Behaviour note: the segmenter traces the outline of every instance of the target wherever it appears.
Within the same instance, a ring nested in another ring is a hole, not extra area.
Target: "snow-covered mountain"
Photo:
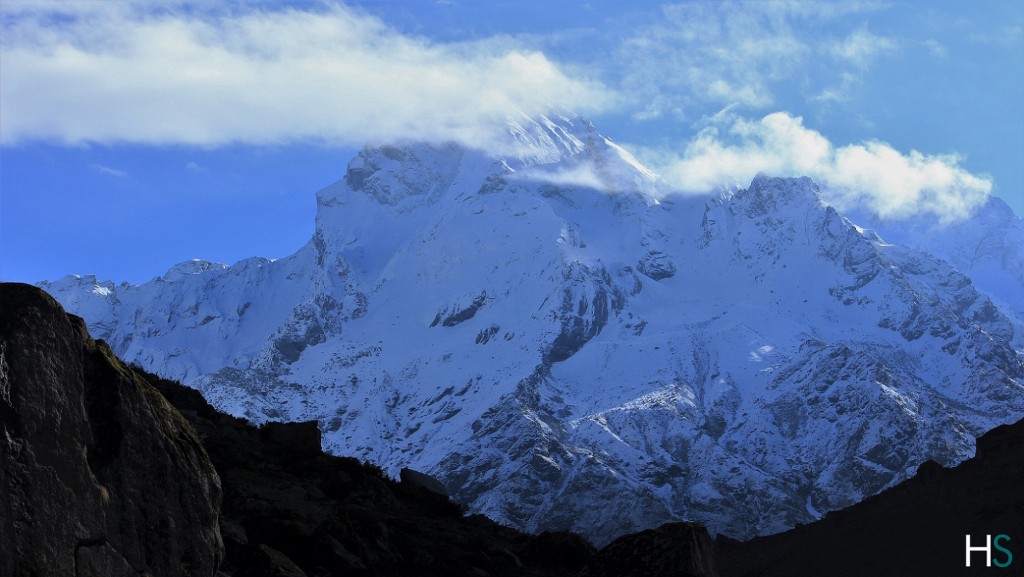
[[[855,222],[870,227],[889,242],[910,246],[941,258],[971,278],[978,290],[989,296],[1006,314],[1019,320],[1024,319],[1024,220],[1014,215],[1012,209],[998,197],[991,196],[969,219],[948,223],[937,222],[933,219],[916,216],[899,219],[882,219],[870,214],[855,213],[850,216]],[[1017,333],[1016,349],[1024,348],[1024,334]]]
[[[136,286],[74,276],[41,285],[126,359],[200,389],[216,406],[255,421],[319,419],[328,451],[371,459],[393,473],[404,466],[431,472],[472,510],[526,530],[573,529],[603,541],[676,518],[705,522],[712,530],[738,537],[775,532],[860,500],[909,476],[926,458],[950,465],[972,455],[976,435],[1024,416],[1024,316],[1018,315],[1024,289],[1011,283],[994,301],[954,267],[957,242],[949,241],[949,262],[858,227],[825,203],[811,180],[757,177],[747,189],[722,190],[706,198],[680,197],[625,151],[577,118],[510,120],[511,154],[499,159],[454,145],[409,144],[366,148],[350,163],[345,178],[319,192],[315,235],[292,256],[274,261],[253,258],[228,266],[198,260],[177,265],[161,278]],[[998,233],[992,233],[993,256],[970,261],[997,277],[1020,271],[1020,248],[1000,262]],[[962,225],[965,237],[977,234],[971,221]]]

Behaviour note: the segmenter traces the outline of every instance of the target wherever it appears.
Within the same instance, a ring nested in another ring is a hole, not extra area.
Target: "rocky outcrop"
[[[0,558],[3,575],[152,575],[156,577],[214,575],[223,555],[218,525],[221,490],[219,478],[194,430],[153,387],[121,363],[104,343],[91,340],[81,319],[66,314],[57,302],[36,287],[4,283],[0,287],[0,422],[4,430],[0,440],[0,538],[5,552]]]
[[[472,301],[468,305],[464,305],[457,303],[450,306],[441,311],[439,311],[429,326],[434,327],[439,324],[444,327],[453,327],[474,317],[481,308],[483,308],[487,301],[487,296],[484,291],[474,297]]]
[[[637,268],[640,272],[654,280],[662,280],[673,277],[677,273],[677,268],[669,256],[662,252],[655,250],[649,250],[646,255],[639,260]]]

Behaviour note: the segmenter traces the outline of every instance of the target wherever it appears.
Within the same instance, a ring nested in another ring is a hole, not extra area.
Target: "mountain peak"
[[[374,204],[390,208],[390,214],[410,212],[422,206],[434,204],[444,197],[451,199],[469,194],[489,194],[497,191],[552,186],[560,190],[571,188],[592,189],[607,193],[637,193],[652,203],[669,192],[669,186],[628,152],[604,136],[587,120],[572,115],[529,117],[522,115],[507,117],[507,137],[486,150],[455,143],[403,142],[365,147],[350,161],[344,179],[320,191],[318,197],[318,228],[337,228],[337,217],[320,218],[337,206],[350,206],[369,200]]]
[[[169,269],[160,277],[162,281],[173,282],[189,276],[203,273],[212,270],[220,270],[228,268],[228,265],[200,259],[193,259],[177,263]]]
[[[515,170],[531,165],[553,163],[578,154],[585,150],[587,140],[597,135],[596,128],[589,122],[573,115],[562,115],[553,117],[541,116],[534,118],[523,114],[506,117],[507,132],[511,139],[511,149],[501,152],[506,163]]]
[[[822,198],[818,186],[808,177],[791,178],[787,177],[774,177],[759,173],[747,188],[738,190],[732,195],[731,202],[748,217],[756,220],[767,219],[772,222],[793,218],[797,214],[802,214],[820,209],[826,204]]]
[[[788,201],[812,199],[817,202],[821,202],[821,196],[819,187],[812,179],[806,176],[798,177],[780,177],[767,175],[760,171],[754,178],[746,189],[739,194],[744,195],[770,196],[783,201]]]
[[[442,192],[457,173],[466,149],[456,144],[406,143],[364,148],[349,164],[344,181],[351,190],[365,193],[381,204],[394,206],[409,196],[418,197],[429,196]]]

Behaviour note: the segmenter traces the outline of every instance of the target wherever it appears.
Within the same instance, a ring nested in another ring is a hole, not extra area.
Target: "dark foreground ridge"
[[[986,535],[1009,537],[992,556],[1019,574],[1024,563],[1024,422],[998,428],[978,440],[978,456],[950,470],[926,463],[915,478],[851,508],[782,534],[741,543],[721,537],[713,543],[703,527],[681,522],[623,537],[598,552],[582,537],[568,533],[525,535],[479,516],[465,517],[434,478],[406,469],[398,481],[389,479],[377,468],[354,459],[322,454],[316,423],[272,424],[259,428],[215,410],[196,391],[125,365],[100,341],[91,340],[81,319],[65,313],[49,295],[30,285],[0,283],[0,577],[45,576],[163,577],[432,576],[728,577],[763,576],[999,575],[997,567],[986,567],[984,553],[974,553],[972,569],[964,568],[965,536],[971,533],[974,546],[984,546]]]
[[[388,479],[378,468],[351,458],[323,455],[316,423],[272,424],[260,428],[214,410],[197,391],[124,365],[102,341],[91,340],[81,319],[67,314],[48,294],[30,285],[0,284],[0,543],[0,577],[45,576],[221,576],[245,577],[354,576],[547,576],[606,576],[607,557],[600,557],[585,539],[572,533],[523,534],[479,516],[465,517],[434,478],[406,470],[399,481]],[[703,528],[680,525],[669,548],[684,534],[699,540],[674,557],[675,567],[661,559],[626,562],[635,572],[622,575],[713,577],[688,570],[712,561],[691,562],[688,551],[709,554],[712,543]],[[615,554],[620,561],[650,548],[632,546]]]

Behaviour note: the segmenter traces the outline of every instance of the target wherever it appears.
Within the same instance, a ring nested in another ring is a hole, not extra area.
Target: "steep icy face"
[[[218,406],[253,419],[319,419],[327,450],[372,459],[394,472],[405,465],[434,474],[471,509],[529,530],[573,528],[599,541],[676,518],[695,519],[734,536],[773,532],[857,500],[903,478],[926,458],[952,463],[970,455],[973,435],[1024,414],[1022,356],[1009,345],[1020,328],[975,290],[967,277],[923,253],[884,243],[823,203],[812,181],[758,177],[749,188],[727,191],[709,200],[674,196],[633,158],[582,121],[543,119],[511,125],[512,138],[530,153],[499,159],[451,146],[425,145],[367,148],[351,163],[345,179],[319,193],[316,235],[294,256],[274,262],[255,259],[224,268],[215,266],[133,287],[67,280],[57,298],[87,304],[107,326],[116,351],[152,370],[190,379]]]
[[[858,222],[872,228],[888,242],[918,249],[945,260],[972,279],[977,288],[990,297],[1000,310],[1024,324],[1024,220],[1014,214],[1008,205],[998,197],[990,196],[987,201],[966,219],[946,224],[939,223],[927,217],[913,217],[885,220],[872,215],[854,215]],[[1024,334],[1019,334],[1015,343],[1018,349],[1024,348]]]

